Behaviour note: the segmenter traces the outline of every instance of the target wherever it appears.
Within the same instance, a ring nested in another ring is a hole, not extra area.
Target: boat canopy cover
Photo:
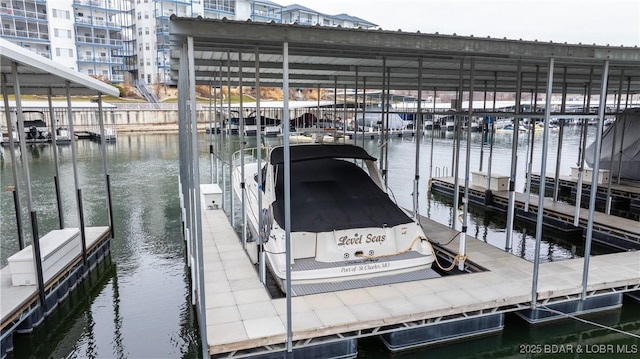
[[[291,232],[325,232],[348,229],[393,227],[402,224],[413,222],[411,218],[390,199],[387,193],[377,186],[365,171],[353,162],[331,158],[322,158],[303,161],[291,162]],[[276,175],[276,200],[273,204],[274,218],[280,226],[284,228],[284,165],[275,165]],[[306,146],[295,146],[296,150],[302,147],[313,148]],[[328,145],[320,148],[340,147]]]
[[[640,180],[640,108],[632,108],[624,111],[618,116],[616,120],[603,134],[599,168],[606,170],[611,169],[611,174],[623,178],[634,180]],[[593,168],[595,156],[595,142],[585,150],[585,159],[588,165]],[[611,157],[612,146],[616,146],[613,159]],[[620,169],[620,173],[618,175],[618,169]]]
[[[303,144],[303,145],[290,146],[290,161],[292,162],[328,158],[342,158],[359,159],[375,161],[376,159],[368,154],[362,147],[348,144]],[[274,165],[284,163],[284,146],[279,146],[272,149],[270,156],[270,163]]]

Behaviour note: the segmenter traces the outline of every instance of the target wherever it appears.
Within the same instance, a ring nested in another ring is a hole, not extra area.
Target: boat
[[[406,276],[430,269],[434,258],[433,249],[419,223],[412,218],[389,197],[374,158],[362,148],[351,144],[299,144],[290,146],[290,195],[291,285],[326,285],[330,283],[351,284],[368,280]],[[284,177],[284,146],[277,146],[270,150],[260,170],[255,159],[257,148],[234,153],[233,168],[233,189],[242,198],[242,187],[246,190],[248,224],[252,234],[261,240],[266,254],[266,263],[282,291],[286,293],[286,259]],[[258,190],[262,190],[262,207],[258,208]],[[244,155],[245,160],[243,181],[240,160]],[[263,174],[262,184],[258,183],[258,170]],[[261,227],[258,216],[263,217]]]
[[[514,128],[513,124],[508,124],[501,127],[502,128],[498,128],[494,131],[497,133],[513,133],[514,129]],[[527,131],[527,129],[521,126],[519,126],[518,129],[518,133],[526,133]]]
[[[261,131],[263,135],[268,136],[278,136],[281,132],[281,121],[276,118],[270,118],[260,114],[260,121]],[[244,130],[245,136],[255,136],[257,133],[258,124],[257,126],[257,117],[254,110],[250,115],[243,119],[244,121]]]
[[[21,139],[24,139],[26,144],[44,144],[52,142],[52,134],[50,133],[46,123],[46,115],[41,111],[28,111],[22,111],[22,113],[24,132],[23,136],[19,136],[18,123],[16,120],[11,136],[7,132],[7,139],[4,135],[0,136],[0,145],[5,147],[9,145],[9,136],[13,137],[13,141],[17,145]],[[56,144],[69,144],[71,140],[70,137],[70,133],[67,128],[59,127],[56,130]],[[15,119],[16,113],[11,114],[12,119]]]
[[[611,125],[607,127],[602,136],[600,155],[596,157],[596,145],[595,141],[586,148],[585,153],[585,160],[588,165],[593,168],[596,160],[599,160],[599,170],[610,170],[611,175],[635,182],[640,180],[640,108],[629,108],[620,113],[617,118]]]
[[[400,130],[405,128],[405,122],[399,114],[391,112],[385,113],[382,112],[382,108],[377,106],[369,106],[364,110],[358,110],[355,115],[355,124],[358,129],[367,128],[372,128],[375,130],[380,129],[385,127],[392,130]]]

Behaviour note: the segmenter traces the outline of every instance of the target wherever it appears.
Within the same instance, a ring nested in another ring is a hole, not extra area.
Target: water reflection
[[[64,302],[60,310],[32,336],[16,336],[15,357],[124,358],[150,357],[167,358],[197,358],[201,353],[196,321],[190,303],[187,275],[184,263],[184,243],[182,239],[177,181],[178,169],[178,149],[177,134],[160,135],[120,135],[117,143],[107,144],[108,167],[111,178],[115,237],[111,243],[111,258],[116,265],[111,267],[110,273],[89,296],[86,290],[79,290],[73,298]],[[104,225],[108,223],[100,144],[92,141],[78,141],[78,173],[83,191],[85,216],[88,225]],[[28,154],[33,186],[34,205],[40,217],[40,233],[45,233],[59,226],[53,189],[53,146],[44,146],[37,152]],[[69,145],[56,148],[59,154],[65,226],[77,226],[77,216]],[[2,207],[1,246],[0,261],[6,266],[6,258],[17,251],[16,229],[12,195],[4,191],[0,194]],[[3,186],[13,182],[10,163],[5,155],[0,176]]]

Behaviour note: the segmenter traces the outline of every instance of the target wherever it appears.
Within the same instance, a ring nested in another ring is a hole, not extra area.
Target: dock
[[[623,181],[619,185],[614,181],[611,185],[611,195],[613,204],[616,208],[628,210],[635,209],[640,210],[640,185],[630,185]],[[570,176],[563,175],[558,176],[559,192],[569,193],[575,195],[577,191],[577,178]],[[603,201],[605,200],[608,194],[607,183],[599,183],[597,190],[597,199]],[[583,196],[587,196],[591,188],[591,176],[586,176],[583,178],[582,191]],[[546,191],[553,190],[555,183],[555,178],[553,174],[547,173],[545,181]],[[532,173],[531,180],[533,185],[539,186],[541,177],[540,173]]]
[[[638,229],[638,222],[617,216],[607,215],[601,212],[594,212],[593,240],[608,246],[623,250],[632,249],[640,249],[640,233]],[[544,203],[544,225],[553,229],[572,232],[577,228],[573,226],[575,211],[575,206],[545,198]],[[486,187],[472,184],[469,189],[469,200],[473,203],[498,211],[507,211],[509,192],[505,190],[491,191],[490,199],[486,197]],[[537,211],[538,195],[531,194],[529,205],[529,212],[524,212],[526,194],[515,192],[515,199],[516,215],[521,218],[535,221]],[[431,190],[450,195],[454,193],[454,177],[449,177],[431,178]],[[579,214],[579,229],[585,230],[588,220],[588,209],[581,208]],[[460,185],[458,190],[463,191],[465,186]]]
[[[356,357],[358,338],[379,336],[390,350],[398,350],[499,331],[504,327],[504,313],[519,312],[533,322],[551,319],[545,308],[563,311],[580,301],[583,258],[541,264],[538,289],[538,308],[531,311],[533,264],[479,240],[466,236],[467,259],[482,271],[408,282],[292,297],[292,337],[294,355],[321,353],[326,357]],[[210,357],[272,357],[276,353],[284,351],[287,337],[286,298],[272,298],[260,281],[258,274],[224,212],[219,209],[204,209],[201,214],[203,234],[206,340]],[[585,306],[577,314],[619,308],[622,304],[622,293],[640,290],[640,251],[631,251],[592,257]],[[456,253],[459,245],[457,238],[446,244],[458,232],[425,218],[421,218],[421,223],[433,244],[443,252]],[[472,329],[465,332],[458,331],[463,322]]]
[[[1,339],[2,349],[0,357],[4,358],[7,353],[13,350],[13,333],[30,333],[41,324],[44,319],[79,285],[90,272],[110,255],[110,244],[111,232],[108,226],[85,227],[87,250],[87,264],[88,268],[84,269],[82,255],[77,256],[68,263],[54,276],[45,282],[45,296],[46,308],[42,308],[39,301],[38,288],[35,284],[31,285],[13,286],[11,273],[8,265],[0,270],[0,295]]]

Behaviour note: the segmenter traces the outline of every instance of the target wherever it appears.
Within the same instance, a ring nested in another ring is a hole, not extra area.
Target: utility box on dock
[[[609,181],[609,177],[610,175],[609,170],[599,169],[597,180],[597,184],[600,185],[607,184]],[[589,168],[583,168],[583,181],[591,182],[593,175],[593,169]],[[579,177],[579,167],[571,167],[571,177],[577,180]]]
[[[80,232],[78,228],[64,228],[66,229],[54,230],[40,238],[40,244],[43,274],[43,278],[45,283],[54,277],[72,262],[75,258],[81,254]],[[7,259],[12,279],[12,286],[36,285],[36,272],[32,246],[31,244]]]
[[[204,201],[204,205],[206,209],[218,209],[222,208],[222,191],[220,187],[216,184],[200,184],[200,191]]]
[[[493,173],[492,173],[491,177],[490,190],[495,191],[507,191],[509,183],[509,177]],[[485,172],[472,172],[472,184],[484,187],[486,188],[487,184],[488,176]]]

